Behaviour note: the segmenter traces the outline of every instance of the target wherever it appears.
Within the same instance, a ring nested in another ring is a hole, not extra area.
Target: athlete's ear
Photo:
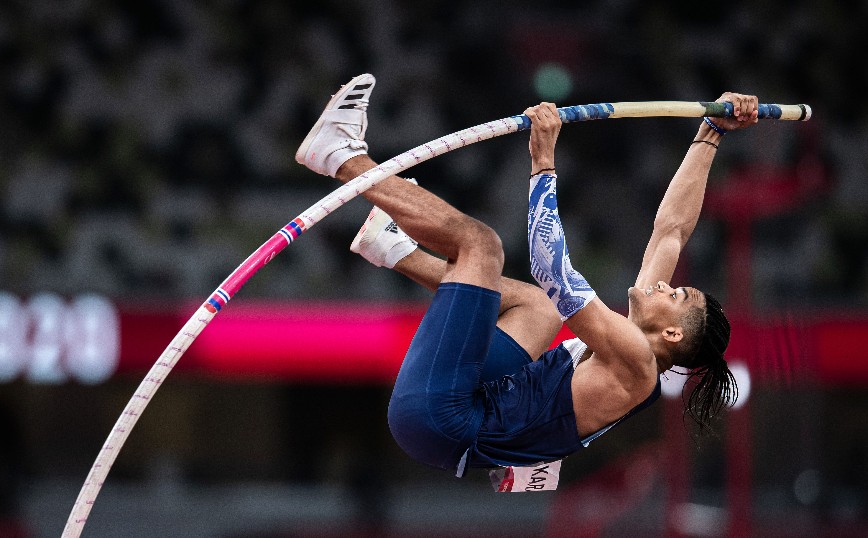
[[[681,326],[671,326],[664,329],[661,333],[664,340],[668,342],[675,343],[679,342],[683,337],[683,330]]]

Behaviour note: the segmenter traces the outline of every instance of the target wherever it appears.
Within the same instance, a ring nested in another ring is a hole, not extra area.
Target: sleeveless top
[[[466,467],[528,466],[561,459],[587,446],[592,441],[616,425],[649,406],[659,398],[661,392],[659,379],[651,394],[622,417],[585,438],[581,438],[578,432],[572,398],[571,380],[574,370],[587,346],[578,339],[572,339],[543,354],[537,361],[527,365],[515,374],[483,384],[481,390],[485,410],[482,425],[476,438],[458,464],[458,476],[462,476]]]

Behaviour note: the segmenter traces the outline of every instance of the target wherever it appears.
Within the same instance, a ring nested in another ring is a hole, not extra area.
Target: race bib
[[[539,464],[535,466],[521,467],[510,466],[489,471],[489,475],[493,486],[496,492],[526,492],[552,490],[557,490],[562,459],[553,462]]]

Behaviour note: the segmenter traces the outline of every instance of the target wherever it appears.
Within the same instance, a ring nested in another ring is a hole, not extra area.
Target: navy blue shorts
[[[401,448],[417,461],[439,468],[454,471],[459,461],[478,433],[484,412],[481,384],[516,372],[533,360],[509,335],[496,327],[501,297],[498,292],[472,285],[454,282],[441,284],[416,333],[406,355],[395,384],[388,411],[389,425],[393,436]]]

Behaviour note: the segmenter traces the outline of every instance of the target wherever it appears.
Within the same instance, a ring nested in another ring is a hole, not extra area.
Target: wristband
[[[720,127],[714,123],[706,116],[707,117],[703,117],[704,122],[712,129],[716,132],[722,136],[726,134],[727,132],[726,130]]]
[[[716,144],[712,142],[704,140],[695,140],[691,142],[691,145],[699,143],[702,143],[707,144],[717,149],[719,148],[718,144]]]
[[[550,171],[555,171],[555,168],[543,168],[534,173],[532,173],[530,177],[533,177],[542,174],[543,172]]]

